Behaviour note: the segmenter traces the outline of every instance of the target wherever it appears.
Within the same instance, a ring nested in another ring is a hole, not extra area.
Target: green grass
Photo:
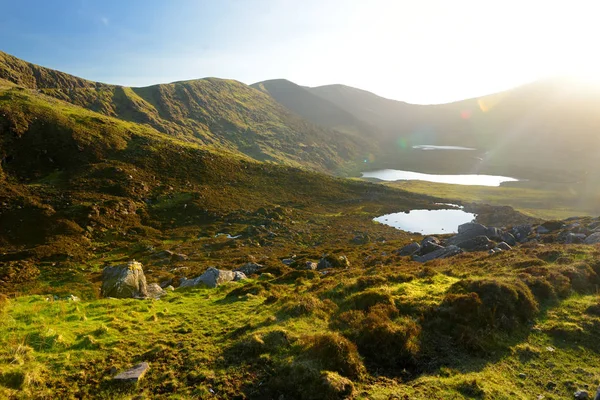
[[[290,386],[280,386],[282,376],[304,389],[323,390],[320,374],[327,370],[339,371],[341,383],[349,373],[347,368],[358,368],[360,377],[351,374],[354,395],[359,398],[386,399],[393,395],[418,399],[441,398],[534,398],[542,394],[548,398],[566,398],[585,384],[592,389],[600,382],[600,374],[592,367],[600,361],[597,339],[600,317],[585,313],[588,307],[598,303],[598,295],[590,292],[573,293],[566,299],[544,305],[535,320],[507,336],[500,331],[485,333],[490,339],[492,352],[469,350],[441,331],[429,331],[427,322],[443,301],[451,286],[467,276],[497,279],[514,274],[514,265],[531,258],[533,250],[522,249],[493,261],[477,252],[458,259],[440,260],[425,268],[402,259],[378,270],[355,268],[337,272],[329,277],[285,281],[276,279],[231,283],[216,289],[191,289],[173,292],[157,301],[102,299],[72,302],[41,295],[16,297],[3,302],[0,332],[0,396],[9,398],[58,397],[129,398],[136,396],[163,398],[206,397],[212,391],[218,399],[241,395],[258,399],[283,391],[293,398],[324,398],[316,392],[311,396]],[[371,356],[361,352],[360,336],[348,333],[351,340],[358,340],[357,367],[346,365],[356,350],[351,341],[339,348],[327,343],[343,340],[328,336],[338,331],[339,320],[351,310],[376,318],[377,303],[401,314],[389,320],[390,327],[412,317],[424,329],[416,355],[417,363],[400,370],[376,366]],[[151,369],[137,387],[119,387],[110,382],[113,375],[141,361],[150,361]],[[368,293],[381,294],[370,299],[373,308],[361,308],[356,297]],[[260,282],[269,289],[256,295],[239,292]],[[579,249],[589,263],[595,257],[594,249],[583,246]],[[482,271],[481,262],[490,262],[494,265]],[[547,268],[559,270],[564,266],[549,263]],[[338,360],[336,351],[351,352]]]

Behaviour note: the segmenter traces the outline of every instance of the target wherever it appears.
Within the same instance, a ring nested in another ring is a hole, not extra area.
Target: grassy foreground
[[[572,397],[574,390],[588,388],[592,394],[600,381],[597,365],[600,361],[600,310],[598,294],[599,252],[595,247],[579,245],[522,246],[517,250],[492,256],[479,252],[421,265],[369,245],[374,258],[363,267],[322,273],[296,270],[274,263],[266,267],[267,272],[241,283],[231,283],[216,289],[203,288],[178,290],[157,301],[102,299],[74,302],[41,295],[2,298],[0,336],[0,398],[299,398],[446,399],[459,398],[528,399],[535,398],[556,399]],[[142,361],[150,361],[151,369],[138,386],[117,386],[110,381],[113,375]],[[401,243],[387,243],[385,249]]]

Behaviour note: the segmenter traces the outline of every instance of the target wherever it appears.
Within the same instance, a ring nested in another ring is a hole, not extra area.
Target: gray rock
[[[512,247],[508,244],[505,242],[501,242],[497,244],[497,248],[501,249],[502,250],[507,251],[512,250]]]
[[[120,373],[113,378],[114,381],[127,382],[137,382],[142,379],[145,374],[149,368],[149,363],[145,362],[136,365],[132,368],[126,371]]]
[[[432,236],[427,236],[429,237],[425,237],[421,242],[421,246],[423,246],[427,243],[431,243],[440,244],[440,240],[436,237]]]
[[[545,234],[550,233],[550,230],[545,227],[542,225],[541,225],[537,227],[536,230],[538,234]]]
[[[438,244],[431,241],[427,242],[426,242],[422,245],[418,254],[421,255],[425,255],[434,251],[439,250],[444,248],[444,247]]]
[[[513,227],[510,233],[511,233],[518,242],[525,242],[530,234],[532,233],[532,226],[528,224],[524,225],[521,225]]]
[[[141,263],[133,261],[126,264],[115,266],[111,266],[104,268],[102,276],[102,284],[101,293],[103,297],[124,298],[143,298],[148,296],[146,280]]]
[[[175,289],[172,285],[169,285],[163,289],[166,291],[174,291]]]
[[[586,235],[581,233],[572,233],[570,232],[565,235],[564,240],[566,244],[575,244],[582,243],[586,240]]]
[[[600,387],[598,387],[596,394],[594,398],[594,400],[600,400]]]
[[[180,287],[194,287],[203,284],[211,288],[214,288],[221,284],[235,280],[234,279],[235,275],[233,271],[221,270],[213,267],[209,267],[203,274],[198,277],[194,279],[186,279],[184,278],[181,280]]]
[[[423,256],[413,256],[413,260],[419,262],[426,262],[434,259],[451,257],[452,256],[459,254],[464,251],[457,246],[451,245],[440,249],[427,254]]]
[[[600,243],[600,232],[597,232],[593,233],[584,240],[584,243],[587,244],[595,244]]]
[[[236,281],[244,280],[248,278],[247,277],[243,272],[239,271],[233,271],[234,275],[234,276],[233,280]]]
[[[502,232],[501,239],[505,242],[511,246],[515,246],[517,244],[517,240],[516,239],[511,233],[507,232]]]
[[[234,269],[234,272],[237,271],[244,273],[247,276],[255,274],[263,267],[262,265],[250,262],[247,263],[238,268]]]
[[[465,234],[467,233],[472,236],[478,236],[485,235],[487,234],[487,230],[488,228],[481,224],[473,222],[469,222],[461,225],[458,228],[458,234]]]
[[[487,236],[488,228],[483,225],[476,223],[471,222],[469,223],[463,224],[458,227],[458,234],[446,240],[446,243],[450,245],[458,245],[459,243],[464,242],[479,236]]]
[[[421,247],[419,243],[415,242],[413,242],[403,247],[397,251],[398,255],[403,256],[407,256],[412,255],[420,251]]]
[[[287,259],[283,259],[282,262],[283,264],[288,266],[294,264],[295,262],[295,260],[291,258],[285,258]]]
[[[487,236],[490,240],[497,241],[503,241],[502,234],[503,236],[503,232],[501,229],[494,227],[488,227],[485,236]]]
[[[520,377],[518,378],[525,379],[527,378],[527,374],[523,373],[520,373],[518,376]]]
[[[318,266],[318,264],[314,262],[308,261],[307,261],[305,265],[305,269],[308,270],[316,270]]]
[[[147,297],[151,298],[158,299],[166,294],[167,292],[161,288],[159,284],[155,283],[154,283],[147,285]]]
[[[477,236],[454,244],[460,248],[467,251],[483,251],[495,248],[495,243],[490,240],[487,236]]]
[[[587,391],[583,390],[579,390],[574,393],[574,398],[580,400],[590,399],[589,398],[589,394]]]

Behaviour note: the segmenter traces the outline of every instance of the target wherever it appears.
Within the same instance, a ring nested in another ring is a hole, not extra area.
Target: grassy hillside
[[[158,85],[144,88],[130,88],[93,82],[31,64],[0,52],[0,83],[32,89],[38,92],[105,115],[150,126],[158,131],[193,143],[209,145],[234,152],[239,152],[260,161],[272,161],[327,172],[342,173],[364,157],[364,149],[368,142],[361,138],[326,129],[304,120],[292,113],[262,92],[236,81],[212,78]]]

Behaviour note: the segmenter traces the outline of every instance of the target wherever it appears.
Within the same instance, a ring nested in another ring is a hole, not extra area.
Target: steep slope
[[[237,81],[212,78],[158,85],[145,88],[130,88],[93,82],[31,64],[0,52],[0,81],[7,85],[25,87],[90,110],[128,121],[150,125],[158,131],[196,143],[210,145],[236,152],[240,152],[260,161],[271,161],[328,172],[340,172],[362,158],[366,142],[361,138],[322,128],[299,117],[280,105],[269,96]]]
[[[292,82],[282,79],[278,79],[256,83],[251,86],[268,94],[280,104],[302,117],[318,125],[344,132],[373,137],[377,134],[377,128],[373,125],[367,124],[333,103]]]

